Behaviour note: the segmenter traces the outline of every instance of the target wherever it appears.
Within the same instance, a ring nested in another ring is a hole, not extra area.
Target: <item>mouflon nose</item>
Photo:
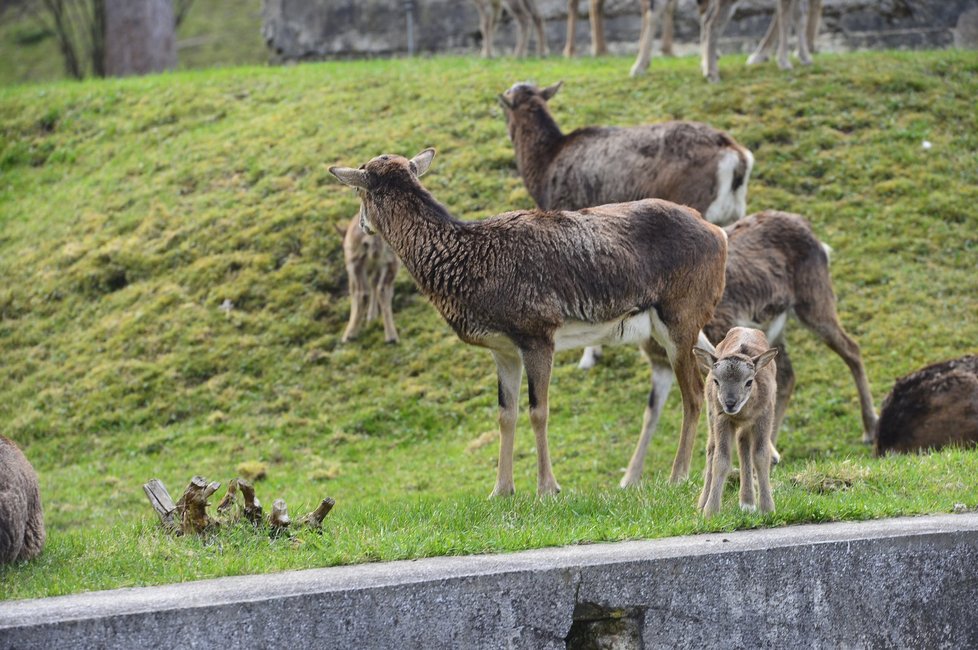
[[[728,411],[729,411],[733,410],[736,406],[737,402],[735,399],[725,400],[725,406]]]

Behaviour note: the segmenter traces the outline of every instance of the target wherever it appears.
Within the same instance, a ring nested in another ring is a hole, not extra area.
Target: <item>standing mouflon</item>
[[[723,488],[731,468],[732,446],[736,441],[740,464],[740,508],[752,512],[756,509],[753,476],[756,467],[760,498],[760,511],[767,514],[775,509],[769,480],[773,449],[771,442],[775,413],[776,389],[776,371],[773,362],[778,350],[770,347],[764,333],[756,329],[737,327],[731,329],[717,347],[715,354],[701,348],[693,350],[701,368],[707,373],[706,393],[709,427],[703,490],[699,500],[699,507],[707,518],[720,510]]]
[[[343,183],[358,188],[361,201],[361,224],[367,232],[379,232],[399,257],[425,295],[465,343],[490,349],[496,362],[498,377],[500,455],[494,496],[513,494],[513,451],[519,389],[524,366],[527,374],[531,423],[536,437],[538,472],[537,494],[554,494],[560,489],[551,469],[547,436],[548,394],[554,351],[599,343],[637,343],[650,350],[654,341],[665,349],[682,394],[684,411],[680,441],[670,480],[677,482],[687,478],[698,416],[702,402],[702,382],[691,351],[723,293],[726,237],[723,230],[701,219],[694,210],[664,201],[648,200],[563,212],[538,210],[510,212],[474,222],[458,221],[423,187],[418,179],[429,167],[435,151],[429,148],[410,160],[395,155],[378,156],[359,169],[331,167],[330,171]]]

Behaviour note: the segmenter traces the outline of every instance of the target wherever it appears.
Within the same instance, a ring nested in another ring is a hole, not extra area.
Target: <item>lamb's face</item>
[[[752,394],[756,368],[750,358],[736,356],[722,358],[713,365],[710,378],[720,407],[727,415],[738,415]]]

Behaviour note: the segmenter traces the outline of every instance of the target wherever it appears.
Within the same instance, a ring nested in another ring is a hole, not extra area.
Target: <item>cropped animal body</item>
[[[31,559],[41,553],[45,540],[45,531],[38,479],[33,467],[18,447],[9,439],[0,434],[0,564]]]
[[[978,444],[978,356],[969,355],[934,364],[900,378],[882,404],[875,440],[875,450],[878,456],[890,453],[907,453],[938,449],[948,446],[972,446]]]
[[[527,56],[532,27],[536,35],[537,55],[546,56],[549,50],[542,18],[536,4],[536,0],[473,0],[480,15],[480,30],[482,37],[482,56],[488,58],[493,56],[493,39],[503,5],[517,23],[517,41],[514,51],[515,56],[520,57]]]

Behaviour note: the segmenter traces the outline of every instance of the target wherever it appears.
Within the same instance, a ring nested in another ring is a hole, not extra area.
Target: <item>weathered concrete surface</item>
[[[405,3],[401,0],[263,0],[263,32],[272,50],[283,60],[294,60],[399,54],[407,51]],[[817,47],[822,51],[843,51],[867,48],[935,48],[952,46],[958,16],[975,5],[976,0],[824,0],[822,27]],[[418,52],[477,52],[481,41],[476,10],[470,0],[413,0],[413,18]],[[722,53],[747,52],[754,48],[765,31],[773,14],[774,0],[741,0],[721,41]],[[635,53],[641,25],[639,0],[605,0],[606,40],[612,53]],[[565,42],[567,0],[537,0],[552,52],[559,53]],[[696,0],[681,0],[676,15],[676,36],[679,54],[694,51],[700,35]],[[515,26],[505,11],[494,41],[500,52],[510,52],[515,39]],[[586,15],[588,0],[579,0],[578,52],[587,52],[590,35]]]
[[[442,558],[230,578],[148,588],[126,589],[39,600],[0,603],[0,649],[103,648],[327,647],[346,648],[585,648],[614,639],[617,647],[719,647],[978,648],[978,619],[972,613],[978,590],[978,513],[820,525],[530,551],[507,555]]]

